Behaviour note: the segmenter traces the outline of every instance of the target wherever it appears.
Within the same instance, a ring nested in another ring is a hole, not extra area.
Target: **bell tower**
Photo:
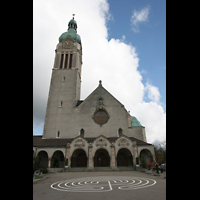
[[[80,98],[81,80],[82,54],[82,48],[81,39],[77,32],[77,23],[73,17],[68,24],[68,31],[63,33],[59,38],[59,42],[56,47],[55,54],[54,65],[52,71],[52,75],[50,85],[48,100],[47,104],[45,120],[43,134],[43,138],[67,138],[67,129],[70,127],[69,124],[71,120],[73,121],[74,108]]]

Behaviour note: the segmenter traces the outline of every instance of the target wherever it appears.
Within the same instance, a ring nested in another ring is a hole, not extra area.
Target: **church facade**
[[[39,168],[46,168],[50,171],[62,171],[67,164],[70,171],[76,171],[76,169],[82,169],[90,171],[101,168],[106,168],[111,170],[128,169],[135,169],[136,164],[140,164],[143,158],[146,162],[151,161],[155,159],[154,146],[146,142],[146,138],[145,127],[141,125],[137,118],[133,116],[125,109],[124,105],[120,102],[105,89],[102,82],[97,83],[97,88],[84,100],[80,100],[82,59],[82,47],[81,38],[77,33],[77,24],[73,17],[68,24],[68,31],[62,34],[59,38],[59,42],[56,47],[54,65],[53,67],[45,118],[43,136],[33,136],[33,162]]]

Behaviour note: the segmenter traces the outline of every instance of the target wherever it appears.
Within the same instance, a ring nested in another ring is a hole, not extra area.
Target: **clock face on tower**
[[[63,47],[66,48],[72,48],[73,46],[73,42],[71,41],[66,41],[63,43]]]

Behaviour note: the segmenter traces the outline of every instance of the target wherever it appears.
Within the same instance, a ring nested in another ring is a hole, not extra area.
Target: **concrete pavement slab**
[[[106,200],[110,199],[121,200],[121,199],[126,200],[134,199],[143,200],[166,200],[166,179],[163,178],[163,176],[155,176],[148,174],[136,171],[120,171],[118,172],[68,172],[47,174],[45,179],[33,183],[33,200],[41,200],[39,199],[47,200],[56,199],[58,200],[63,199],[78,200],[76,199],[99,200]]]

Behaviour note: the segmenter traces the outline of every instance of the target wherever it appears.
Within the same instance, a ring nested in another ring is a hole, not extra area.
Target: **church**
[[[81,37],[77,33],[77,23],[73,17],[68,24],[68,30],[59,36],[59,42],[56,47],[48,98],[44,125],[43,134],[40,136],[33,136],[33,163],[38,168],[46,168],[49,172],[62,171],[67,165],[69,171],[121,170],[136,170],[136,165],[141,163],[143,158],[146,162],[155,160],[154,145],[147,143],[145,129],[135,116],[131,116],[122,103],[118,101],[115,97],[106,90],[101,80],[97,80],[97,88],[84,100],[80,100],[81,82],[82,78],[81,74],[82,64],[82,48]]]

